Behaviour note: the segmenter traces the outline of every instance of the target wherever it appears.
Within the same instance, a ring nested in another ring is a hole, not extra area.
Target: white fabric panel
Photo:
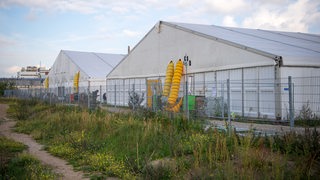
[[[187,54],[192,63],[190,67],[188,67],[188,73],[192,73],[208,71],[212,71],[245,67],[267,65],[274,65],[274,60],[273,59],[254,53],[220,42],[190,33],[190,32],[180,30],[171,26],[164,24],[160,24],[160,32],[157,27],[150,30],[150,31],[123,60],[108,76],[109,79],[116,78],[145,77],[151,77],[164,76],[166,71],[167,64],[172,59],[175,63],[178,59],[182,59]]]
[[[253,29],[240,28],[222,27],[210,25],[189,24],[183,23],[171,23],[186,29],[201,33],[218,39],[222,39],[241,46],[248,47],[279,56],[283,56],[283,65],[299,65],[303,66],[308,65],[320,66],[319,58],[320,56],[320,35],[302,33],[284,32]]]
[[[50,88],[62,86],[69,87],[73,87],[73,80],[76,73],[80,71],[79,87],[82,86],[89,86],[88,81],[90,81],[90,87],[97,86],[101,86],[99,85],[105,86],[105,78],[108,73],[117,65],[124,56],[125,55],[111,54],[96,53],[90,52],[85,52],[69,51],[61,50],[56,59],[48,75],[49,79],[49,86]]]

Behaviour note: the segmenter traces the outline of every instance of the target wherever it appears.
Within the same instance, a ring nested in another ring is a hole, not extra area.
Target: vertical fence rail
[[[230,91],[230,79],[227,79],[227,105],[228,109],[227,107],[228,111],[228,120],[229,132],[231,129],[231,106]]]
[[[289,113],[290,123],[290,127],[293,128],[294,126],[294,112],[293,97],[294,99],[293,89],[292,78],[290,75],[288,78],[288,88],[289,94],[288,92],[289,98]]]

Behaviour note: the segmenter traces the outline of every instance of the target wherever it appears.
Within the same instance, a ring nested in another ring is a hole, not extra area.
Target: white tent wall
[[[72,87],[73,85],[73,80],[75,75],[79,70],[79,69],[65,54],[60,52],[58,56],[49,73],[49,87],[51,88],[64,87]],[[80,73],[80,77],[79,82],[86,81],[87,78],[88,80],[88,76],[85,73],[81,72]]]
[[[144,100],[141,105],[146,107],[146,78],[131,78],[129,79],[117,79],[109,80],[107,81],[106,90],[107,100],[107,104],[117,106],[128,106],[129,98],[129,92],[134,91],[144,98]]]
[[[49,79],[49,84],[50,92],[54,94],[59,97],[74,93],[73,92],[73,83],[75,74],[79,71],[79,68],[69,59],[70,58],[60,51],[60,52],[55,61],[48,75]],[[85,73],[81,72],[80,71],[79,86],[79,92],[87,92],[87,88],[83,88],[82,86],[83,86],[87,87],[88,83],[86,79],[88,79],[88,77]]]
[[[131,52],[118,65],[107,77],[108,79],[119,78],[151,77],[165,76],[166,67],[170,60],[176,61],[183,58],[186,53],[192,61],[192,66],[188,69],[188,73],[192,73],[236,68],[243,67],[250,67],[270,65],[274,65],[273,59],[254,53],[220,42],[208,38],[193,34],[191,31],[183,31],[165,24],[161,24],[155,26]]]
[[[303,106],[308,106],[312,112],[319,116],[320,116],[320,77],[320,68],[300,67],[281,67],[281,74],[282,94],[281,98],[283,103],[282,103],[284,119],[288,115],[289,103],[288,105],[289,100],[288,83],[288,77],[291,76],[292,78],[293,88],[294,100],[293,98],[294,104],[295,116],[297,117],[303,108]]]
[[[274,60],[269,57],[264,56],[251,52],[210,39],[206,37],[199,36],[187,31],[182,31],[165,24],[159,24],[154,27],[122,61],[118,65],[107,77],[108,104],[127,105],[129,88],[115,90],[115,86],[119,87],[128,87],[127,80],[130,79],[130,89],[132,86],[131,82],[138,78],[143,80],[138,83],[142,86],[140,93],[144,93],[147,100],[146,89],[146,78],[151,79],[156,79],[162,76],[162,87],[164,82],[164,76],[166,72],[166,67],[171,59],[176,63],[178,59],[182,59],[186,53],[192,61],[192,66],[188,68],[189,79],[192,80],[188,90],[193,94],[202,96],[209,92],[214,87],[208,85],[220,83],[216,88],[219,90],[215,93],[221,93],[221,83],[219,81],[225,81],[228,77],[232,80],[242,80],[242,69],[233,70],[229,70],[241,67],[247,67],[268,66],[273,76],[274,70]],[[236,86],[232,91],[237,94],[233,94],[238,100],[233,100],[233,111],[243,115],[242,103],[239,100],[242,96],[242,89]],[[180,95],[183,91],[183,87],[180,87]],[[268,110],[271,114],[275,110]],[[229,76],[223,76],[225,72]],[[265,79],[274,77],[267,76]],[[142,105],[146,105],[144,101]],[[255,111],[251,109],[247,111]]]
[[[203,32],[189,29],[177,26],[172,23],[160,22],[153,27],[149,32],[118,65],[107,77],[108,103],[127,106],[129,97],[128,93],[132,88],[134,83],[138,93],[146,95],[143,104],[146,108],[148,87],[148,81],[159,79],[163,86],[167,65],[171,59],[175,62],[179,59],[183,59],[186,54],[192,62],[192,65],[188,67],[188,87],[189,94],[200,96],[211,99],[217,98],[223,99],[226,104],[227,92],[227,87],[226,80],[230,79],[231,85],[230,90],[231,94],[230,111],[240,116],[274,119],[287,119],[288,96],[283,89],[287,82],[288,75],[292,75],[306,77],[320,76],[319,72],[319,68],[312,68],[302,67],[301,59],[305,54],[307,59],[311,63],[306,63],[307,66],[318,66],[315,60],[317,55],[314,49],[308,50],[307,48],[303,48],[303,44],[308,44],[309,40],[294,38],[296,36],[289,36],[285,33],[277,32],[269,32],[262,30],[248,30],[249,34],[253,31],[253,35],[242,39],[237,43],[242,42],[250,41],[250,37],[254,39],[253,44],[258,43],[260,48],[266,48],[262,50],[256,49],[248,48],[239,44],[233,44],[231,40],[238,37],[236,32],[228,42],[212,36],[203,34]],[[295,102],[295,109],[302,108],[302,102],[314,102],[312,108],[319,112],[319,105],[315,103],[319,101],[319,80],[315,78],[308,83],[309,88],[303,88],[303,84],[308,82],[302,80],[299,88],[304,90],[295,89],[295,92],[307,93],[310,91],[314,91],[318,92],[316,96],[301,95],[300,97],[295,97],[295,101],[299,101],[300,105]],[[281,38],[293,40],[289,44],[283,43],[278,39],[271,39],[275,36]],[[295,68],[287,66],[297,65],[295,58],[300,58],[299,63],[299,67]],[[246,29],[237,29],[242,32],[241,36],[247,36]],[[181,97],[185,86],[180,86],[180,95]],[[276,55],[263,51],[263,50],[275,51]],[[312,40],[312,48],[318,45]],[[312,84],[316,84],[317,87],[309,89]],[[282,60],[281,54],[283,49],[285,53]],[[267,42],[266,47],[259,42]],[[308,57],[308,53],[312,51],[312,57]],[[269,37],[264,39],[265,32]],[[300,38],[310,37],[307,34]],[[261,37],[255,36],[255,33],[261,35]],[[293,45],[297,40],[298,46]],[[295,52],[289,51],[295,48]],[[298,81],[297,79],[292,82]]]
[[[51,69],[49,73],[49,86],[51,89],[60,87],[65,89],[64,93],[70,94],[74,93],[73,88],[74,77],[76,73],[80,71],[79,84],[79,93],[91,93],[94,91],[98,90],[100,98],[101,100],[101,94],[106,93],[106,82],[103,74],[106,74],[111,71],[114,66],[125,56],[117,54],[107,54],[101,53],[87,52],[71,51],[61,50],[56,59],[54,64]],[[58,90],[53,90],[56,95],[56,91]]]
[[[274,66],[267,66],[265,67],[257,67],[236,69],[232,70],[214,71],[210,72],[189,74],[189,93],[198,96],[204,96],[207,98],[223,97],[226,104],[227,90],[226,79],[230,79],[231,83],[231,112],[233,112],[240,116],[267,118],[275,118],[275,96],[276,92],[274,82],[275,77],[274,73],[275,69]],[[161,85],[163,88],[164,77],[122,79],[107,80],[107,87],[108,103],[111,105],[128,106],[129,96],[129,92],[134,87],[136,92],[139,94],[144,94],[144,100],[142,105],[146,107],[147,92],[146,89],[146,81],[152,79],[160,79]],[[180,90],[179,97],[183,96],[184,88],[184,80],[180,86]]]
[[[212,72],[211,74],[215,72],[216,80],[206,78],[205,85],[205,89],[209,90],[207,97],[214,96],[215,94],[219,97],[223,97],[226,103],[227,94],[227,90],[226,79],[230,79],[231,107],[231,111],[241,116],[258,117],[264,117],[275,118],[275,90],[274,86],[275,78],[274,73],[275,69],[274,66],[267,66],[265,67],[259,67],[245,68]]]

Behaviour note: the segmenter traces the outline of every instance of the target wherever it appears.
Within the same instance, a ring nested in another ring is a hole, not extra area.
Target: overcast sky
[[[127,53],[127,46],[135,46],[142,38],[159,20],[177,22],[194,23],[238,27],[313,33],[320,34],[320,0],[201,0],[0,0],[0,77],[9,77],[16,76],[16,72],[22,67],[33,65],[52,66],[61,49],[70,50],[109,53]]]

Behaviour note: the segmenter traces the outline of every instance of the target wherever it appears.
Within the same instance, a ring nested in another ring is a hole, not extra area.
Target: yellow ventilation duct
[[[168,102],[171,107],[175,104],[178,97],[180,85],[181,78],[183,71],[183,63],[180,58],[178,62],[177,62],[173,77],[171,88],[170,94],[168,100]]]
[[[169,95],[170,90],[173,76],[174,74],[174,63],[171,61],[170,61],[167,67],[166,74],[165,82],[164,86],[163,93],[162,95],[166,97],[170,96]]]

